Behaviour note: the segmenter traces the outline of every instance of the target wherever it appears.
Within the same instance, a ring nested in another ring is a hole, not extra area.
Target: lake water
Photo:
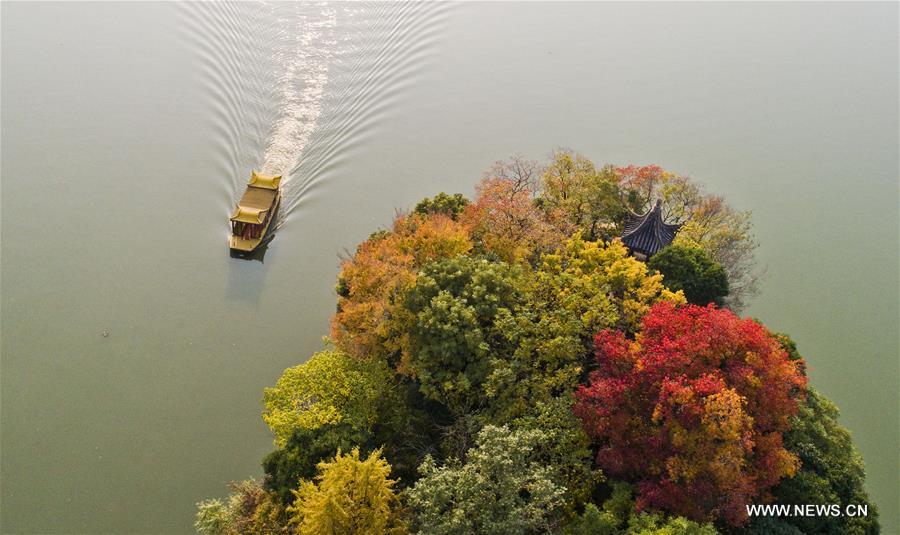
[[[2,526],[3,533],[190,533],[195,501],[224,494],[226,481],[260,475],[259,459],[274,447],[260,416],[262,389],[320,348],[335,302],[333,287],[341,253],[390,220],[395,210],[442,190],[469,194],[484,168],[516,151],[541,160],[557,145],[577,149],[598,162],[656,164],[694,177],[741,209],[753,209],[766,279],[748,314],[795,338],[809,363],[812,383],[838,404],[867,462],[869,488],[880,506],[885,533],[898,533],[898,206],[898,7],[897,3],[701,4],[319,4],[2,3]],[[254,167],[286,172],[286,218],[261,262],[229,258],[226,243],[228,213]]]

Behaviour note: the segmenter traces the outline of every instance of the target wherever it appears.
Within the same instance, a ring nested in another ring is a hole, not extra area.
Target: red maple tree
[[[805,393],[806,380],[799,360],[791,360],[775,338],[760,324],[715,307],[675,306],[664,302],[654,305],[644,319],[636,341],[627,340],[621,332],[606,330],[596,335],[595,346],[598,369],[591,374],[589,383],[578,388],[575,412],[598,447],[597,462],[609,475],[637,483],[637,506],[658,508],[704,522],[720,517],[732,525],[742,525],[747,518],[745,505],[769,499],[768,490],[781,479],[794,473],[800,461],[782,446],[782,434],[789,429],[790,417],[797,412],[797,399]]]

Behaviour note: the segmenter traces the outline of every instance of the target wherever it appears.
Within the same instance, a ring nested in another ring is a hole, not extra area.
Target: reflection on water
[[[246,260],[257,261],[261,263],[264,263],[265,254],[268,249],[269,244],[274,238],[276,231],[270,231],[261,243],[253,251],[248,253],[240,251],[234,249],[230,249],[230,254],[231,258]]]

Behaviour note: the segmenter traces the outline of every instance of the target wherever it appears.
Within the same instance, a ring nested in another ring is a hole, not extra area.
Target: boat
[[[271,236],[273,221],[276,219],[281,200],[281,175],[267,175],[253,171],[247,187],[230,218],[232,232],[229,238],[229,245],[232,252],[243,253],[250,253],[255,250]]]

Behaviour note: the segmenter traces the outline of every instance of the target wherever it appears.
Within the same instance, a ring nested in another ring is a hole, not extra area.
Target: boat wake
[[[214,105],[217,161],[228,188],[224,211],[230,212],[245,186],[251,170],[282,175],[282,206],[276,227],[280,227],[303,202],[315,186],[335,179],[337,165],[371,133],[387,106],[400,103],[402,91],[411,85],[426,63],[426,52],[436,36],[436,25],[447,4],[409,2],[336,3],[206,3],[184,3],[188,21],[182,36],[202,57],[202,82]]]
[[[316,127],[321,113],[323,95],[328,81],[329,64],[339,51],[333,33],[336,22],[336,11],[325,4],[317,4],[318,10],[310,12],[300,3],[291,3],[294,12],[292,17],[285,17],[273,9],[272,14],[279,24],[277,45],[273,57],[280,72],[277,88],[280,114],[269,138],[261,167],[263,173],[283,175],[284,188],[290,183],[291,174]]]

